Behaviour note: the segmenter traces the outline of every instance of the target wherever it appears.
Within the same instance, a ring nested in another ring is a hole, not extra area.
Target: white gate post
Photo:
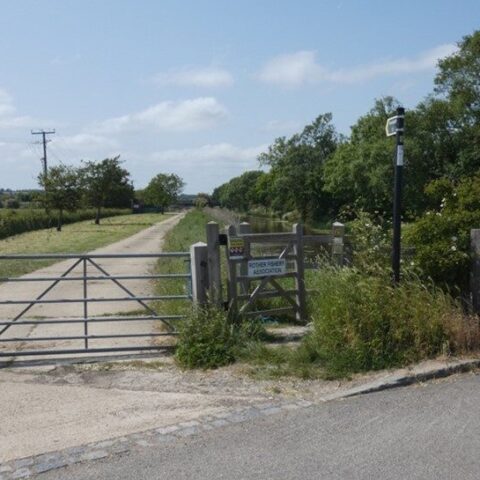
[[[338,222],[334,222],[332,226],[332,258],[335,265],[342,267],[344,263],[344,238],[345,228],[344,224]]]
[[[198,242],[190,246],[192,283],[192,295],[194,303],[200,305],[206,304],[208,299],[208,256],[207,245],[203,242]]]

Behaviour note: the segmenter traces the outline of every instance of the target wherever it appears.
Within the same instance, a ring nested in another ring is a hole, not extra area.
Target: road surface
[[[381,392],[317,405],[291,412],[285,412],[223,427],[141,450],[51,471],[37,477],[43,480],[164,479],[226,479],[230,480],[269,479],[364,479],[401,480],[410,479],[435,480],[446,479],[477,480],[480,476],[480,376],[472,374],[466,374],[437,382]]]

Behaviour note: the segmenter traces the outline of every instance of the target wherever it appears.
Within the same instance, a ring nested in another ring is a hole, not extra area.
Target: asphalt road
[[[296,411],[282,413],[226,427],[137,452],[58,470],[39,476],[42,480],[65,479],[116,479],[170,479],[230,479],[383,479],[462,479],[480,479],[480,377],[473,374],[465,374],[437,382],[381,392],[318,405]]]

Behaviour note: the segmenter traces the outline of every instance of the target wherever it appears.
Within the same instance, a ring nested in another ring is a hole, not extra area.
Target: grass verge
[[[104,218],[100,225],[95,225],[93,220],[79,222],[64,226],[61,232],[57,232],[55,228],[34,231],[25,233],[0,240],[0,254],[56,253],[81,253],[105,246],[128,237],[165,219],[162,214],[135,214]],[[18,276],[52,264],[56,260],[0,260],[0,276]]]

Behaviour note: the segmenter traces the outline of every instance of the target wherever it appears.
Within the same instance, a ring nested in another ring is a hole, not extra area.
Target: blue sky
[[[152,176],[161,172],[179,174],[187,183],[186,192],[211,191],[214,187],[245,170],[258,168],[256,157],[278,136],[295,133],[321,113],[332,112],[336,129],[345,134],[358,117],[371,109],[374,99],[384,95],[394,95],[409,109],[432,91],[436,60],[453,52],[457,42],[480,26],[480,2],[476,0],[405,0],[401,3],[372,0],[235,0],[81,0],[0,0],[0,188],[34,188],[40,167],[41,150],[29,129],[57,129],[49,146],[49,164],[80,164],[81,159],[97,160],[120,154],[137,188],[143,188]]]

